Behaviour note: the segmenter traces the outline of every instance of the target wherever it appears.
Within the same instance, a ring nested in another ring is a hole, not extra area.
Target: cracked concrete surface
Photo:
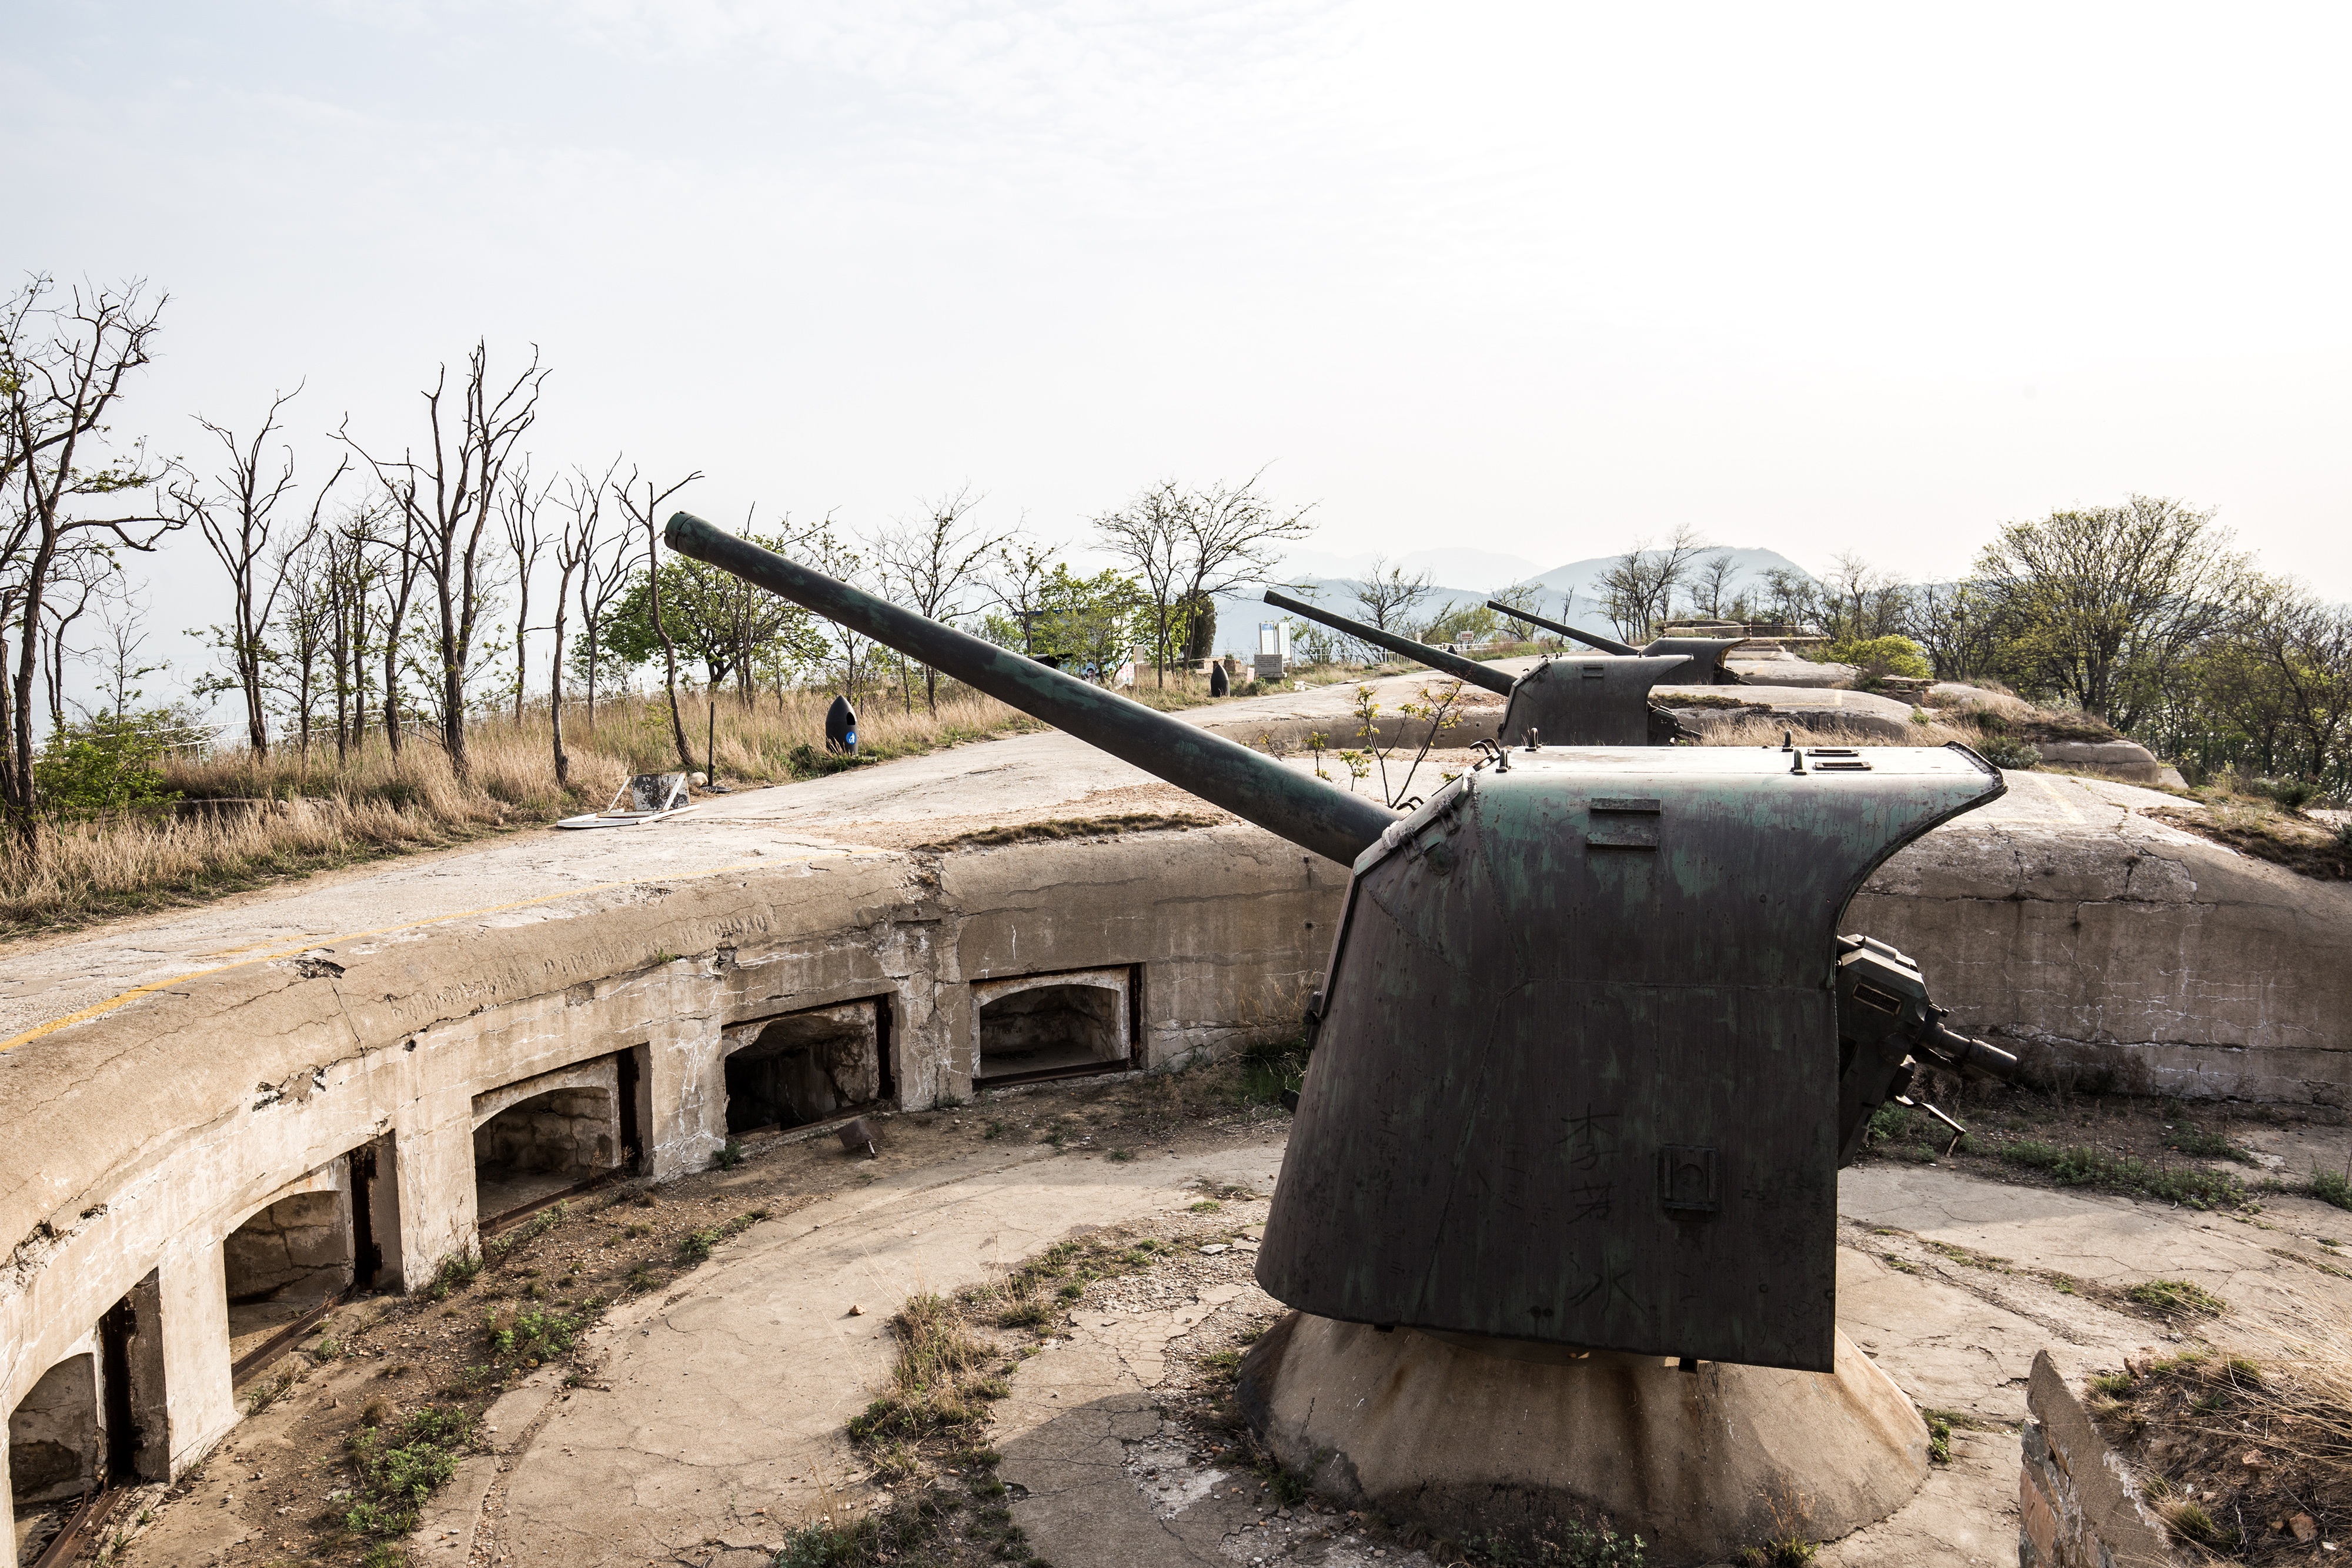
[[[1021,1146],[896,1176],[754,1229],[679,1292],[613,1313],[585,1343],[597,1365],[592,1385],[557,1396],[547,1419],[510,1458],[502,1498],[494,1498],[479,1544],[519,1568],[616,1568],[762,1548],[829,1495],[856,1492],[863,1470],[846,1448],[841,1424],[877,1391],[892,1362],[887,1321],[910,1293],[955,1291],[1080,1229],[1153,1216],[1189,1202],[1193,1178],[1263,1186],[1278,1168],[1279,1145],[1249,1145],[1122,1164]],[[428,1560],[466,1561],[457,1549],[426,1547]]]

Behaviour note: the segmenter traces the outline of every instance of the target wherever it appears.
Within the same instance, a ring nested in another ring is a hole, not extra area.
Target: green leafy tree
[[[822,659],[826,648],[810,612],[718,568],[690,558],[674,555],[660,567],[659,597],[663,622],[680,653],[703,664],[707,685],[714,689],[732,681],[748,706],[756,679],[773,672],[777,661],[794,670]],[[627,667],[640,666],[664,653],[652,619],[653,594],[643,567],[598,625],[600,652]],[[746,540],[780,554],[789,552],[794,541],[784,536],[745,533]]]
[[[1143,584],[1112,568],[1087,577],[1075,576],[1068,564],[1057,564],[1037,591],[1037,615],[1030,627],[1030,643],[1038,658],[1052,658],[1071,674],[1106,680],[1127,661],[1137,642],[1149,642],[1155,621],[1155,603]]]
[[[2126,729],[2160,701],[2164,672],[2230,626],[2256,580],[2247,558],[2229,549],[2230,534],[2213,524],[2214,515],[2173,499],[2135,496],[2121,506],[2055,512],[2039,520],[2006,524],[1979,555],[1972,583],[1993,616],[1999,674],[2021,689],[2058,696]]]

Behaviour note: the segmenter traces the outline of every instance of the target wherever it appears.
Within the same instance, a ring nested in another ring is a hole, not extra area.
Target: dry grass
[[[2127,1361],[2125,1370],[2092,1379],[2088,1407],[2110,1438],[2130,1454],[2176,1537],[2244,1562],[2308,1561],[2314,1536],[2336,1534],[2352,1510],[2352,1329],[2334,1312],[2315,1311],[2298,1322],[2242,1331],[2245,1342],[2232,1350],[2197,1346],[2168,1357]]]
[[[576,702],[566,709],[569,786],[557,785],[544,705],[480,720],[468,731],[469,777],[460,779],[428,729],[413,727],[397,757],[374,732],[340,766],[330,741],[257,758],[240,748],[163,761],[164,786],[183,802],[124,819],[51,824],[37,856],[0,841],[0,937],[72,929],[118,915],[195,904],[296,876],[471,841],[604,805],[628,776],[678,768],[667,703],[656,695],[601,699],[593,726]],[[816,690],[761,694],[750,706],[722,692],[713,706],[699,694],[682,698],[684,725],[695,769],[709,765],[719,779],[770,784],[835,771],[842,765],[823,752],[824,718],[833,695]],[[942,680],[936,714],[893,689],[862,696],[860,755],[878,762],[1046,727],[959,682]],[[1148,678],[1129,695],[1167,712],[1210,703],[1206,676],[1172,671],[1162,686]],[[1391,669],[1303,669],[1297,677],[1308,685],[1374,678]]]
[[[197,903],[286,877],[457,843],[604,805],[630,775],[677,767],[666,702],[636,696],[601,703],[593,727],[575,710],[565,717],[570,786],[557,785],[544,710],[483,721],[469,732],[470,776],[461,780],[428,733],[413,730],[397,756],[374,734],[340,768],[330,747],[256,758],[242,750],[165,761],[165,785],[184,800],[148,815],[51,826],[37,857],[0,847],[0,935],[63,929],[142,909]],[[769,783],[833,770],[821,747],[827,693],[764,695],[749,713],[729,695],[718,702],[716,755],[719,778]],[[861,722],[861,752],[880,760],[1042,727],[995,700],[957,685],[943,694],[938,714],[869,702]],[[688,708],[689,740],[698,768],[703,764],[709,710],[698,699]],[[1157,706],[1177,706],[1205,699],[1181,685],[1150,695]]]

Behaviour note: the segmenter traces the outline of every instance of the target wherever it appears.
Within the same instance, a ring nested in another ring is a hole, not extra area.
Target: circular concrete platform
[[[1294,1312],[1263,1338],[1244,1359],[1238,1393],[1244,1415],[1263,1443],[1319,1493],[1457,1540],[1488,1534],[1541,1538],[1549,1521],[1573,1519],[1641,1535],[1654,1565],[1719,1563],[1791,1529],[1811,1541],[1832,1540],[1889,1515],[1913,1494],[1928,1471],[1927,1430],[1907,1396],[1840,1332],[1831,1375],[1705,1363],[1690,1373],[1659,1358],[1599,1351],[1556,1364],[1485,1353],[1407,1329],[1386,1332]]]

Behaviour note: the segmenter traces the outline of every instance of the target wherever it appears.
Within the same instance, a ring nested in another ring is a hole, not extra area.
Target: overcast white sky
[[[1065,539],[1155,476],[1238,477],[1265,464],[1282,498],[1318,502],[1323,550],[1475,546],[1556,565],[1688,521],[1725,544],[1769,546],[1816,568],[1850,548],[1921,579],[1955,575],[1999,520],[2147,491],[2213,506],[2272,565],[2351,597],[2346,55],[2352,13],[2325,5],[1529,5],[1170,0],[1026,5],[952,0],[57,4],[17,3],[0,64],[14,267],[104,278],[141,274],[173,294],[161,360],[117,425],[196,454],[193,413],[248,423],[274,389],[310,378],[295,422],[314,463],[338,419],[387,445],[416,430],[415,390],[479,334],[511,365],[536,341],[555,371],[533,444],[542,466],[627,455],[656,471],[708,470],[687,504],[731,523],[749,503],[871,526],[969,480],[996,515]],[[159,609],[193,625],[205,557],[191,541],[157,570]]]

